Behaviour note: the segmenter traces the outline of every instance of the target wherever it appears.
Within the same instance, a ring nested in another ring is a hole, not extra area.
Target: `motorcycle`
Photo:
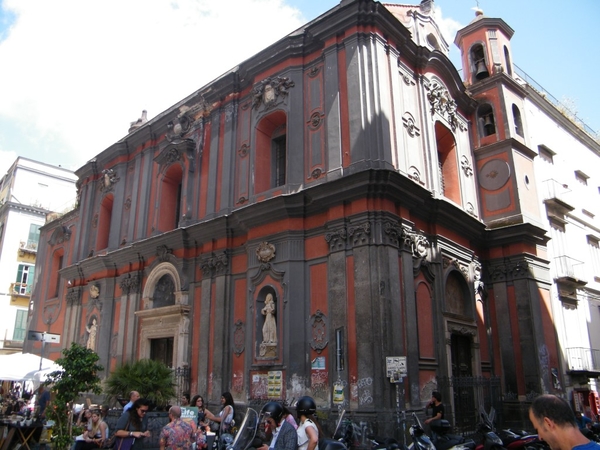
[[[499,436],[495,432],[494,419],[495,421],[495,410],[492,406],[488,415],[481,405],[479,410],[481,419],[478,430],[483,436],[482,443],[476,446],[475,450],[505,450],[503,443]]]
[[[448,420],[441,419],[430,422],[430,427],[432,431],[432,441],[437,450],[450,450],[448,449],[458,450],[463,449],[474,450],[476,445],[472,439],[466,439],[462,436],[453,434],[451,432],[452,428]]]
[[[539,437],[537,434],[531,434],[521,430],[517,431],[509,429],[503,429],[498,434],[504,446],[507,450],[530,450],[549,449],[548,445],[543,441]]]
[[[471,440],[466,440],[461,436],[450,434],[451,426],[447,420],[438,420],[431,422],[430,426],[432,430],[437,436],[433,440],[426,434],[416,413],[414,411],[411,413],[413,422],[409,430],[409,432],[413,441],[408,447],[409,450],[475,450],[475,442]]]
[[[378,436],[368,432],[368,427],[366,423],[362,423],[358,425],[349,419],[343,420],[344,410],[335,429],[334,435],[334,439],[343,444],[345,448],[356,448],[376,450],[399,450],[400,447],[398,441],[393,438],[386,438]]]

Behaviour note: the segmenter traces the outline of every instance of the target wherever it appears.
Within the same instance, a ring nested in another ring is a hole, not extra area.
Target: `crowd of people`
[[[235,405],[231,393],[225,391],[221,397],[221,410],[216,414],[205,408],[203,397],[196,395],[190,401],[189,396],[184,394],[180,406],[172,406],[169,411],[170,422],[160,431],[160,450],[189,450],[195,445],[197,449],[207,448],[206,434],[213,430],[218,434],[230,433],[234,432]],[[296,410],[297,422],[290,410],[281,403],[273,401],[266,404],[260,412],[263,418],[264,434],[267,442],[256,450],[316,450],[320,436],[324,435],[315,417],[316,405],[312,397],[303,397],[296,403]],[[187,406],[198,407],[197,421],[191,423],[182,419],[182,408]],[[124,421],[122,418],[117,426],[119,430],[123,429]],[[118,432],[117,436],[125,435],[125,431]],[[135,428],[140,431],[145,429],[142,423],[142,428]]]
[[[218,435],[234,433],[235,404],[231,393],[225,391],[221,397],[221,408],[216,414],[207,409],[203,397],[197,394],[190,399],[189,394],[183,394],[179,405],[172,406],[169,410],[169,423],[162,428],[159,437],[160,450],[199,450],[207,448],[207,434],[214,432]],[[256,450],[315,450],[324,434],[315,417],[317,406],[311,397],[306,396],[299,399],[295,407],[296,416],[282,403],[274,401],[267,402],[261,411],[263,429],[261,435],[266,439],[264,444],[256,446]],[[554,450],[600,450],[600,445],[581,432],[589,428],[590,422],[575,414],[567,401],[554,395],[541,395],[534,400],[529,411],[529,417],[539,436]],[[124,441],[129,439],[129,445],[123,447],[119,446],[119,450],[141,450],[144,445],[144,439],[150,437],[147,414],[151,402],[141,397],[137,391],[132,391],[121,415],[116,424],[114,436]],[[82,408],[77,415],[76,425],[84,430],[76,440],[72,450],[93,450],[106,447],[110,435],[108,426],[104,420],[108,412],[108,407],[98,408]],[[444,409],[439,393],[434,392],[429,406],[432,410],[432,416],[428,421],[444,418]],[[46,408],[47,391],[42,387],[37,393],[37,404]],[[194,420],[183,420],[182,413],[188,407],[198,408]]]

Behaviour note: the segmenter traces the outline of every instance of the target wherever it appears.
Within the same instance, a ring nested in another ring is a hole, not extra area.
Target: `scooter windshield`
[[[226,450],[246,450],[252,443],[258,427],[259,421],[259,414],[253,409],[248,407],[244,418],[240,426],[233,442]]]

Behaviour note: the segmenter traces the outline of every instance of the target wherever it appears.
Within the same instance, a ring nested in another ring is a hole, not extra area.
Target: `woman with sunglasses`
[[[136,438],[131,449],[134,450],[141,450],[143,447],[143,438],[150,437],[150,431],[148,431],[148,421],[146,416],[149,408],[149,401],[140,397],[134,402],[132,407],[127,412],[122,414],[117,423],[116,428],[115,436],[121,438]]]

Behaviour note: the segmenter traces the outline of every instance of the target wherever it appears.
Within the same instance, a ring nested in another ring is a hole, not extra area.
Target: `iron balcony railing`
[[[565,279],[569,279],[579,281],[585,281],[585,267],[583,262],[567,256],[559,256],[554,258],[555,278],[556,280]]]
[[[565,184],[553,179],[548,179],[542,182],[542,190],[543,200],[559,200],[563,202],[568,204],[569,196],[571,189]]]
[[[28,296],[32,295],[31,294],[32,288],[32,284],[16,282],[11,284],[11,291],[13,295]]]
[[[566,348],[567,364],[570,371],[596,371],[600,372],[600,349],[595,349],[580,347]]]

